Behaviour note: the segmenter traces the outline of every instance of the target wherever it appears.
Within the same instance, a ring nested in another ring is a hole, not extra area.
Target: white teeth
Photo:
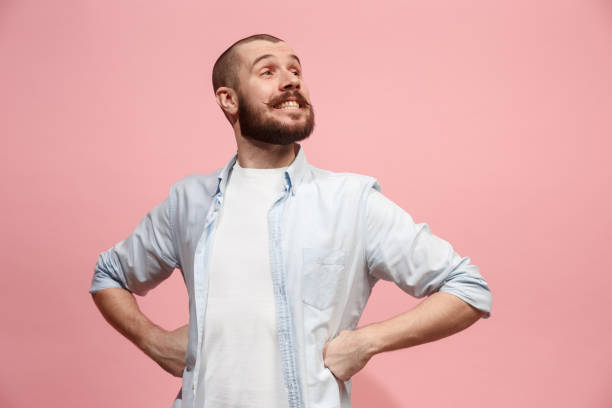
[[[299,109],[299,105],[297,101],[286,101],[279,105],[278,104],[278,109]]]

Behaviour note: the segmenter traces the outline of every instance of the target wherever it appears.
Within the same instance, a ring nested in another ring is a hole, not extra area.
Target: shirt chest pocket
[[[318,309],[325,309],[330,307],[337,303],[339,292],[342,285],[345,267],[346,255],[345,251],[337,249],[323,248],[303,248],[303,267],[302,298],[303,302]]]

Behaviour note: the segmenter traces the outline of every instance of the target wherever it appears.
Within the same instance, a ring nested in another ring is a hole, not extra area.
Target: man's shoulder
[[[312,174],[314,178],[321,179],[334,179],[339,180],[343,179],[352,180],[371,180],[376,178],[371,176],[363,174],[351,172],[339,172],[320,168],[309,164],[308,167]]]
[[[326,184],[338,188],[362,190],[364,188],[375,188],[380,190],[380,186],[376,178],[368,175],[351,172],[338,172],[320,168],[310,165],[309,166],[311,177],[310,181],[316,184]]]
[[[218,178],[222,170],[223,169],[218,169],[208,174],[190,174],[185,176],[174,183],[171,187],[171,191],[178,194],[185,194],[189,195],[195,193],[203,193],[211,196],[215,193],[218,186]]]

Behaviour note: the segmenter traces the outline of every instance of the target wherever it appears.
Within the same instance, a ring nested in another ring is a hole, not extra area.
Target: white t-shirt
[[[269,258],[268,211],[283,189],[283,180],[285,168],[265,169],[242,168],[236,163],[229,179],[212,246],[208,295],[200,377],[196,394],[195,406],[199,408],[288,408],[288,399],[282,374],[276,327],[275,303]]]

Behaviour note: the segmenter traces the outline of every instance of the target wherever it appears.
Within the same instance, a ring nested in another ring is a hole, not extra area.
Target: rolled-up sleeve
[[[122,288],[139,295],[143,295],[169,276],[175,268],[180,268],[176,251],[171,217],[173,210],[171,189],[170,195],[150,211],[127,238],[100,254],[94,268],[94,274],[89,292],[94,293],[103,289],[115,287]]]
[[[427,223],[415,224],[411,216],[405,211],[378,191],[372,188],[367,199],[366,257],[370,274],[375,278],[394,282],[403,290],[415,297],[422,297],[440,291],[453,294],[479,310],[486,312],[483,318],[490,317],[492,298],[488,284],[480,274],[478,267],[470,263],[469,257],[460,257],[454,250],[450,243],[432,234]]]

